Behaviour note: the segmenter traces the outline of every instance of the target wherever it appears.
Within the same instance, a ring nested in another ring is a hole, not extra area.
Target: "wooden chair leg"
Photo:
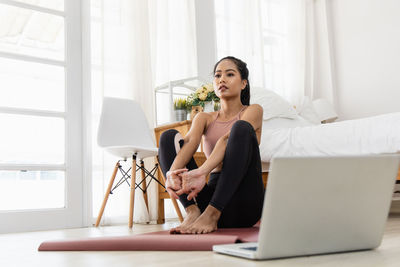
[[[144,190],[143,195],[143,196],[146,206],[147,211],[149,209],[148,204],[147,187],[146,181],[145,179],[144,162],[142,159],[140,163],[141,167],[141,176],[143,183],[142,181],[143,192]]]
[[[105,207],[113,185],[117,172],[120,166],[119,162],[117,162],[114,168],[114,170],[108,185],[103,201],[102,205],[97,218],[95,225],[95,227],[98,227],[100,223]]]
[[[129,228],[132,228],[133,224],[134,204],[135,192],[136,174],[136,156],[135,154],[132,158],[132,171],[131,176],[130,195],[130,199],[129,218],[129,222],[128,224]]]
[[[164,198],[161,198],[159,193],[158,202],[158,215],[157,224],[161,224],[165,223],[165,219],[164,206]],[[159,187],[159,192],[162,187],[160,185]]]

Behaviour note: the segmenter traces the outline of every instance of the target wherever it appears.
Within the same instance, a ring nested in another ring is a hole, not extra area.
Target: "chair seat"
[[[137,154],[137,158],[140,159],[144,159],[148,157],[152,157],[157,156],[158,152],[158,148],[154,147],[149,147],[129,146],[111,146],[109,147],[104,147],[105,150],[111,154],[125,159],[131,158],[136,152]]]

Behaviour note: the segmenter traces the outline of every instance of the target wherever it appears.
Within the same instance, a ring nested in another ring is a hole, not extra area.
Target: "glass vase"
[[[204,103],[204,112],[213,112],[214,110],[214,102],[212,101],[208,101]]]

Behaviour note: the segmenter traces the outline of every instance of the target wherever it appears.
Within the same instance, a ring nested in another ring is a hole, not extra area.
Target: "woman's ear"
[[[242,89],[240,90],[244,90],[246,88],[247,84],[247,80],[245,79],[243,79],[242,82]]]

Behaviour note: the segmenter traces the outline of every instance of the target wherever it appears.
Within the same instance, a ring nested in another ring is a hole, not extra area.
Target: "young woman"
[[[184,138],[176,130],[172,129],[163,133],[160,139],[159,157],[160,165],[166,179],[166,188],[171,197],[178,198],[185,208],[187,215],[181,226],[170,230],[171,232],[193,234],[210,233],[218,228],[249,227],[255,224],[261,216],[264,194],[261,172],[261,163],[259,151],[263,111],[261,106],[256,104],[249,105],[250,96],[249,73],[246,63],[234,57],[225,57],[215,64],[214,71],[214,80],[213,84],[216,95],[220,98],[221,108],[218,112],[200,113],[195,116],[190,130]],[[192,157],[201,141],[203,137],[203,148],[207,159],[202,166],[198,167]],[[211,174],[208,183],[206,183],[207,174]]]

